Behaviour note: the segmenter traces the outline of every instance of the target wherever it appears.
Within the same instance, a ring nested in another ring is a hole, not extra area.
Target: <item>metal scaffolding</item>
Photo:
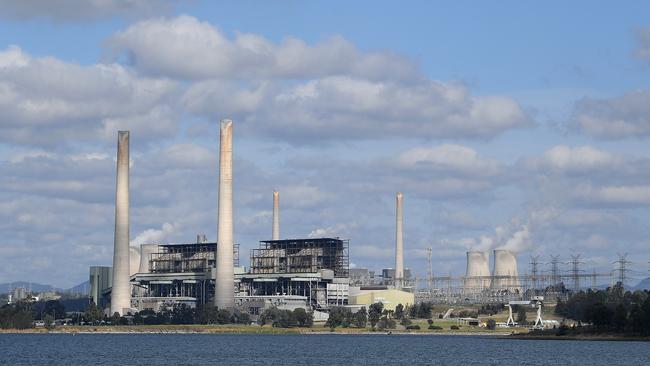
[[[215,255],[217,243],[193,243],[191,244],[173,244],[159,245],[160,252],[150,254],[150,258],[148,260],[150,273],[177,273],[196,272],[201,273],[206,272],[215,265]],[[239,244],[235,244],[233,251],[233,261],[235,266],[239,266]]]
[[[257,274],[300,273],[314,273],[324,269],[332,270],[335,277],[349,277],[349,240],[343,240],[336,238],[320,238],[316,239],[296,239],[261,241],[259,248],[250,250],[250,273]]]

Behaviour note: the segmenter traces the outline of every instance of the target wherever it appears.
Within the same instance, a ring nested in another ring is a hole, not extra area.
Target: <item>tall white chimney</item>
[[[401,288],[403,284],[404,273],[403,268],[403,197],[401,192],[398,192],[396,198],[396,240],[395,263],[395,285],[397,288]]]
[[[112,314],[117,313],[124,315],[124,309],[131,309],[130,282],[130,261],[129,254],[130,250],[129,225],[129,131],[118,131],[118,138],[117,164],[116,183],[115,219],[114,242],[114,250],[112,280],[111,303],[110,310]]]
[[[219,183],[218,208],[218,232],[216,256],[215,299],[215,305],[221,309],[232,309],[234,306],[234,296],[233,233],[232,172],[232,144],[233,124],[232,120],[225,119],[220,122],[220,160]]]
[[[279,202],[279,192],[274,190],[273,195],[273,219],[272,236],[272,240],[280,240],[280,225]]]

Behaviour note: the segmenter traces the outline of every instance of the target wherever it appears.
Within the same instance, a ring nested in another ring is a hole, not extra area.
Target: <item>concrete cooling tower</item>
[[[141,257],[140,253],[140,249],[136,247],[129,247],[129,275],[132,276],[138,272],[140,264]]]
[[[493,279],[491,284],[493,289],[498,289],[514,291],[521,291],[518,276],[518,272],[516,256],[514,252],[507,250],[497,250],[499,249],[493,251],[494,255]]]
[[[138,273],[150,273],[149,262],[151,255],[158,252],[158,244],[141,244],[140,249],[140,262],[139,264]]]
[[[476,251],[467,251],[467,264],[465,278],[465,291],[470,292],[478,292],[490,286],[490,276],[488,255],[486,252]]]

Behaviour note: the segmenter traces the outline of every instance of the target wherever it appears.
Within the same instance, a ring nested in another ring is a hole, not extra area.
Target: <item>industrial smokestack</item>
[[[112,284],[110,312],[112,314],[116,312],[124,316],[124,309],[129,309],[131,306],[130,291],[130,261],[129,254],[130,250],[129,243],[129,145],[129,131],[118,131],[118,138],[116,189],[115,214],[114,247]]]
[[[490,274],[489,268],[488,257],[487,253],[479,251],[467,251],[467,263],[465,279],[465,289],[469,292],[479,291],[485,288],[489,287],[490,282],[489,278]]]
[[[515,253],[509,250],[498,250],[494,250],[494,264],[492,276],[493,276],[491,287],[497,289],[507,289],[511,291],[520,290],[519,285],[517,262]]]
[[[404,276],[403,265],[403,197],[401,192],[398,192],[396,198],[396,233],[395,276],[395,286],[401,289]]]
[[[220,126],[220,163],[218,209],[218,239],[216,255],[215,298],[215,305],[221,309],[232,309],[234,306],[234,296],[233,235],[232,185],[232,145],[233,121],[226,119],[221,121]]]
[[[151,255],[158,252],[158,244],[141,244],[140,249],[140,261],[139,266],[138,273],[150,273],[149,259],[151,259]]]
[[[274,190],[273,195],[273,219],[272,236],[272,240],[279,240],[280,238],[280,228],[279,205],[279,192]]]

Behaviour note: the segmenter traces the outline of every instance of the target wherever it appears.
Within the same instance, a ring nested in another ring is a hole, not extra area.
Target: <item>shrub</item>
[[[410,325],[405,328],[408,330],[419,330],[421,329],[419,325],[415,324],[417,325]]]
[[[450,330],[459,330],[460,328],[456,325],[452,325],[451,327],[450,325]]]
[[[496,321],[493,319],[489,319],[488,321],[487,319],[486,327],[488,330],[492,330],[496,329]]]
[[[439,326],[433,325],[429,325],[428,329],[431,330],[442,330],[443,328]]]

